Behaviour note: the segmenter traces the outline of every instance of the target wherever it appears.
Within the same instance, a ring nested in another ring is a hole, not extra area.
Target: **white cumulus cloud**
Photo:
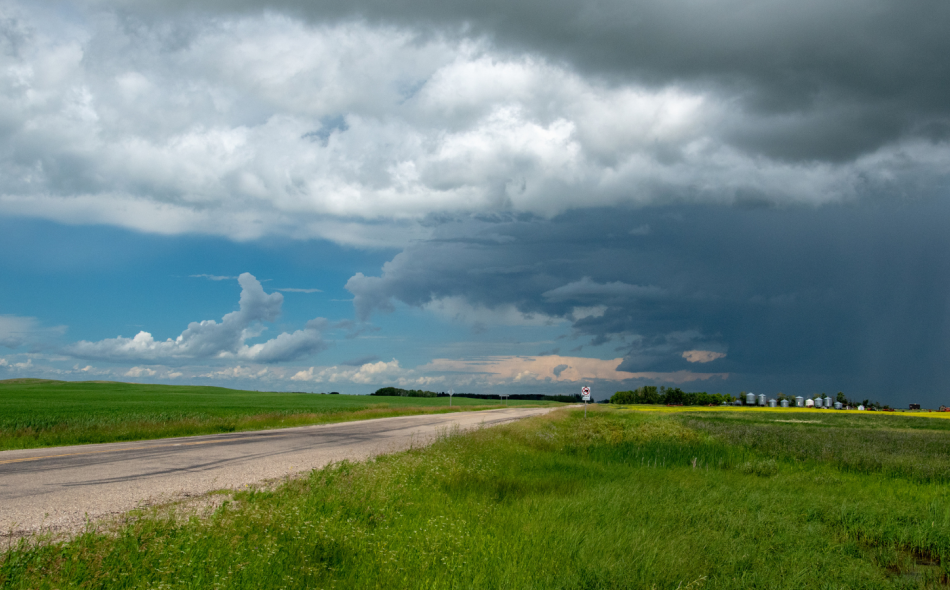
[[[280,293],[266,293],[258,280],[250,273],[243,273],[237,279],[242,288],[239,310],[225,315],[219,323],[214,320],[193,322],[175,339],[157,340],[148,332],[142,331],[131,338],[121,336],[96,342],[81,341],[67,347],[65,352],[79,358],[156,363],[178,359],[239,358],[262,363],[272,363],[297,359],[323,350],[326,346],[321,336],[321,329],[327,324],[323,319],[310,320],[304,329],[282,334],[263,343],[248,345],[244,341],[259,334],[261,323],[275,321],[280,314],[283,298]]]
[[[412,372],[401,368],[398,360],[394,359],[388,362],[382,361],[371,363],[366,363],[359,367],[345,367],[336,366],[319,368],[314,366],[298,372],[290,378],[295,381],[328,382],[328,383],[347,382],[362,384],[380,383],[386,381],[396,381],[401,382]]]
[[[12,0],[5,25],[11,50],[0,52],[0,214],[42,217],[66,223],[112,224],[157,233],[209,233],[244,240],[277,234],[298,238],[318,237],[362,246],[402,244],[429,233],[424,220],[432,214],[515,211],[550,217],[571,209],[670,202],[735,203],[751,198],[782,204],[836,202],[888,191],[905,183],[942,187],[950,161],[950,145],[918,137],[901,137],[842,161],[769,157],[735,138],[765,136],[787,122],[749,115],[723,85],[681,84],[675,76],[658,84],[631,77],[607,83],[554,57],[499,49],[488,36],[422,35],[408,27],[354,20],[309,21],[267,10],[258,15],[184,16],[136,21],[135,27],[101,2],[75,7],[86,16]]]

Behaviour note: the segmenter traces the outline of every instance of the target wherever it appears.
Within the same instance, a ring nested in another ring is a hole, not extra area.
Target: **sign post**
[[[454,389],[450,389],[448,393],[448,394],[450,398],[450,402],[449,406],[452,407],[452,397],[454,393]]]
[[[582,400],[584,401],[585,413],[585,419],[587,416],[587,403],[590,401],[591,397],[590,387],[584,386],[586,387],[582,387]]]

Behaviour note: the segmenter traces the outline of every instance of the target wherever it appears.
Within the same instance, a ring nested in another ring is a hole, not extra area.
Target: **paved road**
[[[497,410],[389,418],[284,429],[130,442],[0,452],[0,535],[17,537],[42,530],[73,530],[87,520],[122,514],[137,507],[201,494],[215,489],[231,489],[320,467],[342,459],[358,460],[427,443],[440,433],[457,426],[464,429],[493,425],[550,412],[552,408],[509,408]]]

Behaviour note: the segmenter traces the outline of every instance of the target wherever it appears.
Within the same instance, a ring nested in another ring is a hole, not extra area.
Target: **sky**
[[[0,376],[214,385],[255,390],[367,393],[384,386],[484,393],[575,393],[590,385],[595,399],[648,384],[694,391],[808,395],[826,392],[892,404],[950,405],[950,36],[946,35],[950,4],[940,0],[801,1],[737,0],[448,1],[0,0]]]

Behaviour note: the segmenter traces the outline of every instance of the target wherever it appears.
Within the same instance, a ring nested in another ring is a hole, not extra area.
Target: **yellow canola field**
[[[804,408],[781,408],[738,406],[670,406],[648,405],[624,405],[620,406],[613,406],[626,411],[653,412],[665,413],[680,412],[761,412],[788,413],[825,414],[856,414],[889,415],[924,417],[950,419],[950,412],[897,410],[893,412],[887,411],[875,411],[843,410]]]

